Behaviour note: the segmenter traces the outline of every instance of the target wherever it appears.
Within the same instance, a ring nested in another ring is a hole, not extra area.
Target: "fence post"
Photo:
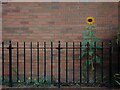
[[[68,83],[68,42],[66,42],[66,83]]]
[[[17,83],[19,79],[19,43],[17,41]]]
[[[117,49],[117,53],[118,65],[117,64],[118,70],[118,74],[120,71],[120,65],[119,67],[120,63],[120,55],[119,57],[120,53],[120,42],[118,40]]]
[[[53,83],[53,42],[51,42],[51,83]]]
[[[94,42],[94,55],[95,53],[94,62],[95,63],[94,70],[94,83],[96,83],[96,42]]]
[[[101,67],[101,80],[103,84],[103,66],[104,54],[104,46],[103,45],[104,45],[102,41],[102,59],[101,64],[102,64]]]
[[[37,42],[37,80],[39,83],[39,42]]]
[[[82,82],[82,42],[80,42],[80,86]]]
[[[75,67],[74,63],[75,65],[74,56],[75,52],[74,51],[74,46],[75,46],[73,41],[73,85],[75,82],[75,75],[74,77],[75,72],[74,65]]]
[[[2,84],[4,81],[4,42],[2,42]]]
[[[44,82],[46,82],[46,42],[44,42]]]
[[[4,42],[2,42],[2,84],[4,81]]]
[[[109,41],[109,86],[111,87],[112,74],[112,43],[113,42]]]
[[[30,56],[31,60],[30,61],[30,67],[31,65],[30,70],[31,70],[30,73],[31,71],[30,79],[32,83],[32,68],[33,70],[32,65],[32,41],[30,44],[30,53],[31,51]]]
[[[87,42],[87,84],[89,84],[89,42]]]
[[[60,45],[60,40],[58,43],[58,88],[60,88],[60,48],[61,50]]]
[[[26,80],[26,56],[25,45],[25,41],[24,43],[24,83]]]
[[[12,87],[12,44],[10,40],[9,42],[9,49],[8,47],[9,51],[9,86]]]

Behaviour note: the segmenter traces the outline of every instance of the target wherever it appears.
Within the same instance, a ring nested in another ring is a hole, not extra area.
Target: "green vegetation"
[[[117,45],[119,41],[120,43],[120,27],[118,27],[117,36]]]
[[[120,87],[120,72],[113,75],[113,81],[112,82],[113,86],[118,87]]]
[[[83,34],[82,49],[82,58],[84,58],[84,60],[83,65],[84,63],[83,67],[86,73],[87,67],[88,65],[89,67],[89,71],[90,69],[92,73],[95,69],[94,68],[94,66],[95,62],[101,64],[101,59],[99,54],[97,54],[98,50],[101,49],[101,44],[99,44],[100,39],[95,36],[94,34],[96,33],[93,29],[96,27],[92,25],[88,25],[85,29],[85,32]],[[96,54],[95,51],[95,47],[96,49]],[[88,57],[90,58],[87,58]]]

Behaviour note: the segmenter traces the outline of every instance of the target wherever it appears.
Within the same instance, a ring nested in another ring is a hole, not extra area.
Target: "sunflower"
[[[89,25],[93,24],[95,20],[94,21],[94,17],[90,16],[91,17],[87,17],[86,20],[87,24],[89,24]]]

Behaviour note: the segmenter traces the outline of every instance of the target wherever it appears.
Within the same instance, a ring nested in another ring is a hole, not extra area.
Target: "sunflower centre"
[[[92,19],[88,19],[89,22],[92,22]]]

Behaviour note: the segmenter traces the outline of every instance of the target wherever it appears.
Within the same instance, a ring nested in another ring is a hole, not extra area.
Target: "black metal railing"
[[[77,58],[79,66],[79,77],[77,77],[80,85],[84,83],[88,83],[87,84],[91,83],[90,78],[91,76],[89,63],[90,63],[89,59],[90,59],[89,55],[89,51],[90,47],[89,48],[89,43],[87,43],[86,51],[87,53],[86,60],[87,58],[87,64],[85,73],[86,75],[86,79],[83,78],[83,61],[84,59],[82,55],[83,51],[82,50],[82,42],[77,43],[77,45],[76,47],[75,44],[76,44],[74,41],[70,47],[68,42],[65,43],[65,46],[61,46],[61,42],[59,40],[58,45],[59,46],[54,46],[54,44],[55,43],[51,42],[49,47],[48,48],[46,42],[43,43],[43,47],[39,45],[41,44],[38,41],[36,47],[33,47],[33,43],[31,41],[30,45],[30,49],[29,47],[26,47],[26,43],[24,41],[23,47],[20,47],[18,41],[16,46],[12,46],[12,42],[10,40],[9,45],[9,47],[5,47],[5,43],[3,41],[2,44],[2,81],[4,84],[5,80],[5,59],[5,50],[8,50],[9,56],[9,75],[8,73],[9,79],[9,85],[10,87],[14,86],[12,85],[14,81],[13,80],[13,66],[12,61],[16,62],[17,76],[17,82],[19,81],[20,77],[19,69],[20,70],[19,65],[20,67],[19,60],[19,54],[20,54],[19,50],[22,49],[23,49],[23,69],[24,71],[23,76],[23,81],[26,82],[27,73],[26,72],[26,62],[27,64],[26,57],[26,51],[27,49],[30,50],[30,79],[32,83],[33,77],[33,69],[34,69],[32,64],[33,62],[33,50],[35,49],[37,53],[36,55],[37,57],[37,69],[36,67],[37,71],[36,75],[38,83],[39,81],[39,77],[41,76],[40,69],[41,71],[40,65],[39,63],[41,59],[45,60],[44,61],[43,69],[43,74],[44,82],[48,81],[47,80],[47,50],[50,50],[50,62],[48,63],[51,63],[50,70],[51,70],[50,75],[51,79],[51,83],[53,83],[54,79],[54,70],[53,72],[54,67],[53,64],[57,64],[58,67],[56,67],[58,72],[57,71],[58,76],[57,84],[59,88],[62,84],[63,80],[62,82],[61,77],[65,77],[65,83],[68,84],[69,84],[70,79],[69,76],[69,57],[72,55],[72,76],[72,83],[75,84],[76,82],[76,73],[75,69],[76,67],[75,63],[76,59],[76,50],[80,50],[77,53],[79,57]],[[101,64],[99,68],[101,73],[100,74],[100,80],[102,80],[98,83],[104,83],[104,72],[105,68],[104,62],[105,58],[108,59],[106,62],[108,62],[108,70],[109,68],[108,77],[109,77],[108,80],[109,85],[111,85],[112,82],[113,68],[116,69],[112,64],[113,62],[112,58],[117,59],[113,61],[116,62],[117,72],[119,72],[120,71],[119,67],[120,63],[119,58],[120,60],[119,42],[116,47],[118,49],[113,50],[114,48],[113,43],[110,41],[107,46],[106,48],[103,43],[102,41],[100,51],[99,53],[101,58]],[[96,45],[96,41],[94,44],[94,49],[93,47],[95,57],[94,58],[94,67],[93,78],[94,84],[97,83],[97,68],[96,56],[98,51]],[[65,76],[61,76],[61,72],[62,68],[60,64],[64,62],[61,62],[62,52],[64,49],[65,51]],[[58,60],[57,63],[54,63],[54,50],[58,51],[56,52],[57,60]],[[13,52],[16,48],[16,61],[12,59]],[[40,54],[42,52],[39,50],[43,50],[43,59]],[[69,50],[73,51],[71,55],[69,55],[69,51],[70,52]],[[115,55],[117,56],[113,56],[114,51],[115,51]],[[107,58],[105,57],[106,54],[109,57]]]

